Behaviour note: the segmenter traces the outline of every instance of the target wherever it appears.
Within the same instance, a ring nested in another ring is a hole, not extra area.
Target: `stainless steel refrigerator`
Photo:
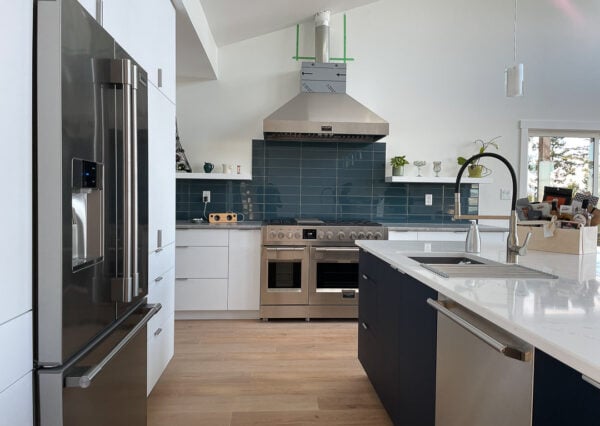
[[[74,425],[133,426],[146,424],[146,323],[160,309],[160,305],[147,305],[148,276],[147,147],[147,74],[86,11],[76,0],[37,1],[37,47],[36,96],[37,100],[36,177],[36,325],[36,421],[43,426]]]

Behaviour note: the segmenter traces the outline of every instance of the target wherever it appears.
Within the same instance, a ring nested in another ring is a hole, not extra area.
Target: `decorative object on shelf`
[[[402,156],[396,156],[391,158],[390,163],[392,167],[392,175],[395,176],[403,176],[404,174],[404,166],[410,162],[405,158],[406,156],[404,155]]]
[[[420,168],[424,166],[428,163],[427,162],[422,160],[417,160],[419,161],[414,161],[413,164],[414,165],[417,167],[418,172],[417,177],[422,177],[420,170],[422,169]]]
[[[179,136],[178,131],[177,120],[176,122],[176,171],[180,172],[184,172],[191,173],[192,169],[188,161],[184,150],[181,145]]]
[[[439,171],[440,173],[442,169],[441,164],[443,162],[439,161],[433,161],[433,170],[435,173],[435,177],[439,177]]]
[[[214,168],[214,164],[207,162],[205,162],[203,167],[206,174],[207,173],[211,173]]]
[[[470,164],[467,168],[468,176],[474,178],[479,178],[483,177],[488,176],[493,172],[488,168],[480,163],[480,159],[477,159]],[[480,139],[475,140],[473,143],[482,145],[481,146],[478,153],[481,154],[485,152],[491,146],[495,147],[496,149],[500,149],[496,141],[502,136],[496,136],[488,141],[484,141]],[[468,160],[465,157],[459,156],[457,160],[458,165],[462,165]]]

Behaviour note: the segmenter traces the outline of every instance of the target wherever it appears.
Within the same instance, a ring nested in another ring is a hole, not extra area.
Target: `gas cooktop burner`
[[[379,223],[373,222],[367,220],[353,219],[323,220],[315,218],[279,218],[275,219],[270,219],[268,222],[269,225],[297,226],[357,226],[362,227],[369,226],[367,227],[383,226]]]

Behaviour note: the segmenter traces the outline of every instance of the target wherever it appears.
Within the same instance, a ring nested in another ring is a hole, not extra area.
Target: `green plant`
[[[404,155],[402,156],[396,156],[391,158],[390,163],[393,168],[397,168],[410,163],[409,162],[405,157],[407,157]]]
[[[480,139],[475,140],[473,143],[480,144],[481,146],[479,149],[479,154],[483,153],[491,146],[495,147],[496,149],[500,149],[496,141],[502,136],[496,136],[488,141],[484,141]],[[460,156],[456,158],[459,165],[463,165],[467,160],[467,158]],[[471,168],[479,164],[480,159],[478,159],[473,161],[470,165]]]

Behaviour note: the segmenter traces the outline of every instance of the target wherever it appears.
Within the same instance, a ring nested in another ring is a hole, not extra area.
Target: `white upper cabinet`
[[[0,39],[0,55],[7,61],[0,71],[0,89],[2,96],[0,103],[0,127],[2,131],[0,142],[0,150],[3,160],[0,169],[0,192],[2,196],[2,207],[0,211],[0,228],[3,242],[0,246],[0,260],[2,267],[2,275],[0,281],[0,325],[31,309],[32,305],[32,195],[32,87],[33,1],[13,0],[4,2],[0,16],[0,26],[3,35]]]
[[[103,26],[132,57],[145,69],[152,84],[157,87],[174,103],[175,97],[175,12],[170,0],[103,0],[103,14],[102,18]]]
[[[150,190],[148,195],[149,219],[149,250],[152,251],[175,242],[175,106],[160,92],[149,84],[148,97],[148,149],[149,171],[148,181]]]

